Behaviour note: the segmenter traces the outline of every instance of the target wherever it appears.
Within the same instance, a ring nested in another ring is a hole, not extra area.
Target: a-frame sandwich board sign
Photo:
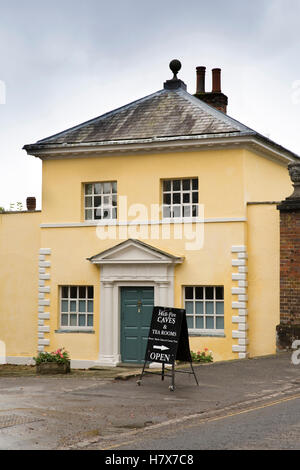
[[[165,365],[172,365],[172,385],[168,388],[175,390],[175,361],[189,362],[192,371],[176,370],[177,372],[193,374],[198,386],[198,382],[193,368],[189,345],[188,332],[186,317],[186,311],[182,309],[154,306],[153,311],[152,318],[148,338],[143,369],[140,378],[137,382],[140,386],[144,372],[153,373],[149,371],[144,371],[148,362],[162,363],[162,371],[161,376],[163,381],[165,376],[171,376],[165,373]]]

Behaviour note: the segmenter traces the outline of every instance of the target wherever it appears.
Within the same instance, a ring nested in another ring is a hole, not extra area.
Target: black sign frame
[[[155,306],[153,309],[152,318],[150,326],[145,357],[143,369],[137,384],[141,385],[142,376],[146,373],[150,373],[158,375],[158,373],[145,370],[147,363],[151,362],[162,363],[161,379],[164,380],[164,376],[172,377],[172,383],[169,389],[175,391],[175,372],[193,374],[197,385],[199,385],[196,375],[193,368],[189,344],[188,332],[186,316],[186,311],[183,309]],[[184,362],[189,362],[191,367],[191,371],[179,370],[175,370],[175,361],[177,360]],[[172,371],[171,376],[165,373],[165,365],[172,365]]]

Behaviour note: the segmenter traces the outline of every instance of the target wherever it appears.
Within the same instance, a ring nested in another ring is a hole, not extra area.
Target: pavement
[[[141,369],[128,367],[108,368],[100,368],[84,371],[74,371],[70,374],[53,376],[36,375],[34,367],[14,366],[0,366],[0,449],[27,450],[48,449],[108,449],[116,446],[125,439],[143,432],[153,432],[164,427],[174,427],[200,416],[217,416],[222,413],[240,410],[289,397],[300,395],[300,366],[292,365],[290,353],[281,353],[277,355],[246,360],[240,360],[198,365],[194,367],[199,383],[198,387],[192,375],[176,373],[175,391],[168,390],[172,380],[167,376],[163,382],[159,376],[145,374],[139,387],[137,383]]]

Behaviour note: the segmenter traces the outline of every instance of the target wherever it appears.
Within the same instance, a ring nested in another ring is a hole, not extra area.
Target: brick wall
[[[290,211],[281,210],[280,213],[280,320],[282,325],[300,325],[300,210]]]

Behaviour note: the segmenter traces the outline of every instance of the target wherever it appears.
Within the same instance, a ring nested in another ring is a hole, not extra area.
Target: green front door
[[[154,288],[150,287],[125,287],[121,289],[121,354],[122,362],[126,363],[141,364],[144,360],[149,330],[152,316],[152,312],[154,304]]]

